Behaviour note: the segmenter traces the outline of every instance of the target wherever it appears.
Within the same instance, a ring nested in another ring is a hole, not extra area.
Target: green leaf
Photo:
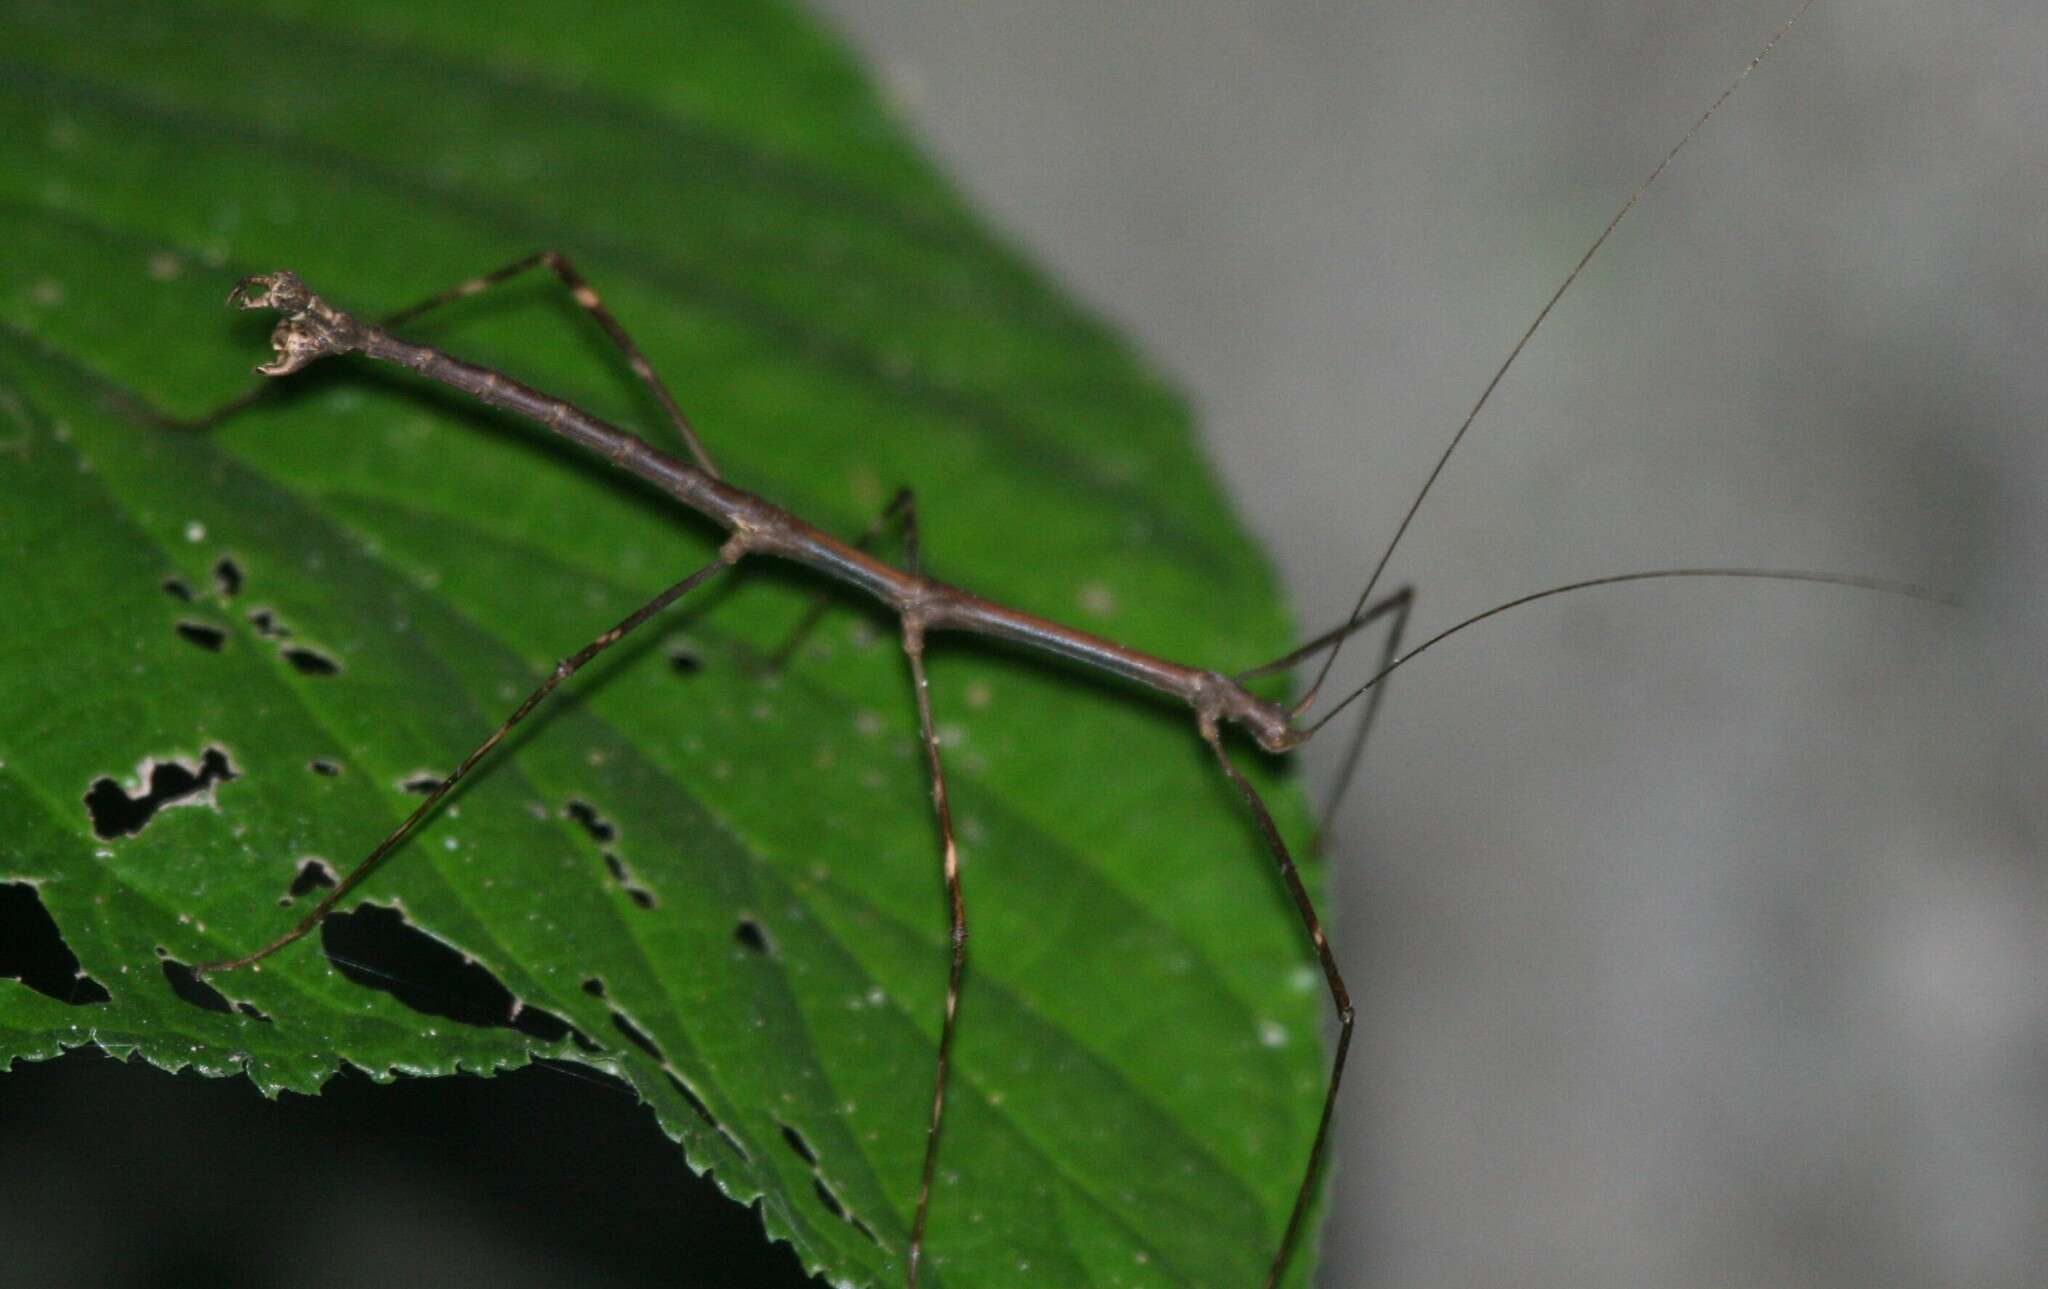
[[[754,665],[788,633],[820,584],[763,562],[668,613],[571,682],[361,892],[372,912],[330,928],[335,957],[392,911],[502,984],[498,1013],[451,1018],[304,943],[255,970],[209,978],[221,999],[172,988],[180,965],[244,952],[280,933],[312,898],[301,873],[346,869],[419,800],[404,785],[446,772],[562,656],[712,555],[721,534],[542,432],[364,363],[324,363],[207,433],[160,428],[247,389],[266,328],[220,303],[241,274],[290,267],[342,304],[376,315],[544,246],[568,250],[666,376],[729,477],[840,533],[859,531],[899,483],[916,487],[927,570],[988,595],[1164,655],[1230,670],[1280,652],[1288,637],[1269,574],[1193,451],[1186,409],[1122,345],[983,230],[890,125],[856,66],[800,15],[759,3],[622,6],[138,6],[90,1],[0,9],[0,547],[7,593],[0,712],[0,881],[31,887],[90,980],[64,999],[0,980],[0,1066],[81,1045],[309,1093],[347,1063],[379,1076],[493,1072],[551,1055],[627,1078],[689,1157],[835,1283],[897,1284],[917,1182],[948,952],[936,838],[904,663],[885,612],[843,599],[780,679]],[[1321,1098],[1324,1003],[1295,922],[1247,823],[1181,710],[1064,666],[945,635],[934,638],[933,689],[959,821],[973,942],[929,1239],[931,1285],[1252,1284],[1275,1248]],[[413,333],[675,442],[601,335],[551,281],[529,280],[444,311]],[[1285,831],[1308,836],[1296,793],[1261,771]],[[185,772],[210,780],[171,808],[149,808]]]

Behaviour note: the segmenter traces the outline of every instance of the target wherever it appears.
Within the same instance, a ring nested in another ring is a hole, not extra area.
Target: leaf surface
[[[803,614],[817,582],[764,564],[699,593],[575,678],[363,889],[360,913],[253,971],[185,985],[178,965],[233,955],[270,939],[420,799],[406,785],[445,773],[555,662],[714,553],[720,533],[542,432],[366,364],[324,364],[204,434],[159,428],[246,390],[265,326],[220,306],[238,276],[285,267],[372,317],[546,245],[569,251],[670,382],[728,477],[838,532],[858,532],[900,483],[916,487],[928,572],[1151,651],[1229,671],[1282,651],[1288,632],[1267,571],[1193,451],[1186,410],[1117,340],[984,230],[891,126],[856,66],[802,16],[762,3],[623,6],[138,6],[87,2],[0,7],[0,573],[10,611],[0,621],[0,883],[31,890],[80,964],[68,996],[0,980],[0,1064],[82,1045],[309,1093],[347,1063],[378,1076],[493,1072],[548,1054],[626,1077],[689,1157],[835,1283],[897,1283],[920,1159],[948,950],[935,830],[895,624],[874,606],[841,599],[785,675],[758,666]],[[932,686],[959,820],[973,942],[930,1238],[934,1284],[1237,1285],[1256,1282],[1279,1234],[1321,1093],[1321,988],[1255,839],[1179,709],[1057,665],[935,636]],[[411,333],[676,442],[600,335],[551,281],[531,280],[444,311]],[[1290,837],[1307,837],[1291,786],[1262,775]],[[425,957],[350,963],[395,941]]]

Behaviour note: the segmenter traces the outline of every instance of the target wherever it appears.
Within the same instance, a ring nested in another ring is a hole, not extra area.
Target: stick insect
[[[570,656],[305,916],[276,940],[238,958],[207,964],[201,970],[225,971],[254,964],[313,931],[555,687],[670,606],[746,559],[772,557],[794,561],[881,600],[899,620],[933,797],[942,874],[950,910],[950,955],[918,1191],[904,1261],[906,1285],[917,1286],[944,1134],[950,1054],[968,956],[967,900],[924,659],[926,635],[950,630],[987,636],[1098,670],[1185,703],[1218,771],[1240,797],[1313,947],[1339,1026],[1318,1125],[1264,1282],[1277,1283],[1298,1243],[1328,1141],[1356,1017],[1343,975],[1286,840],[1232,757],[1225,735],[1234,726],[1269,754],[1300,747],[1355,703],[1359,715],[1345,761],[1353,762],[1371,725],[1382,681],[1403,663],[1464,628],[1522,604],[1599,586],[1655,580],[1714,578],[1824,583],[1921,595],[1916,589],[1845,574],[1747,567],[1678,567],[1643,569],[1581,579],[1523,595],[1457,623],[1412,648],[1404,648],[1410,589],[1397,587],[1376,598],[1389,560],[1440,472],[1551,305],[1539,312],[1450,441],[1381,553],[1353,607],[1339,623],[1292,652],[1232,674],[1158,658],[925,577],[919,569],[915,500],[900,491],[866,538],[850,544],[721,479],[713,458],[643,354],[567,257],[545,251],[458,286],[373,325],[330,303],[290,272],[256,275],[237,286],[232,303],[283,315],[272,338],[278,357],[257,370],[283,377],[323,358],[353,353],[404,367],[495,407],[531,419],[633,473],[723,526],[729,535],[716,560],[682,578]],[[399,338],[395,330],[432,309],[541,268],[551,272],[603,329],[664,409],[688,448],[688,460],[669,455],[571,404],[437,349]],[[1375,624],[1385,626],[1378,669],[1363,685],[1325,693],[1325,684],[1345,643]],[[1306,662],[1313,666],[1312,682],[1291,705],[1260,698],[1244,686],[1252,679]],[[1553,306],[1668,162],[1668,155],[1610,222],[1552,296]],[[884,525],[899,526],[906,558],[899,568],[864,549]],[[1674,156],[1735,88],[1733,82],[1671,150]],[[1777,42],[1775,36],[1737,78],[1737,84]]]

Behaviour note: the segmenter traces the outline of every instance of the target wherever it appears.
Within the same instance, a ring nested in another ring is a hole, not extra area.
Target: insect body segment
[[[747,555],[767,555],[793,560],[878,598],[899,616],[932,790],[950,918],[950,957],[921,1172],[904,1264],[907,1285],[915,1289],[924,1257],[924,1238],[945,1121],[947,1082],[967,960],[968,926],[957,843],[924,661],[927,632],[949,630],[1002,639],[1127,679],[1180,698],[1193,707],[1201,735],[1252,810],[1321,962],[1342,1028],[1319,1125],[1267,1284],[1276,1282],[1303,1223],[1329,1127],[1354,1016],[1333,955],[1291,855],[1258,794],[1227,757],[1220,728],[1235,723],[1268,752],[1285,752],[1307,739],[1286,708],[1252,694],[1239,681],[1219,672],[1177,664],[972,594],[920,573],[914,504],[901,492],[881,518],[902,522],[907,567],[893,567],[864,550],[875,531],[849,545],[765,500],[721,481],[677,412],[676,423],[702,464],[685,462],[568,403],[495,372],[363,323],[314,294],[296,274],[285,271],[244,278],[229,295],[230,304],[282,314],[271,338],[277,357],[256,370],[271,377],[291,374],[324,357],[354,353],[399,365],[539,423],[642,478],[729,530],[718,559],[671,586],[557,665],[543,683],[292,929],[272,943],[241,958],[202,965],[199,970],[227,970],[254,964],[308,934],[435,809],[448,792],[559,684],[653,616]],[[534,264],[548,263],[593,313],[603,307],[563,257],[549,251],[473,281],[486,286]],[[1364,612],[1317,642],[1310,652],[1333,646],[1378,616]],[[607,313],[607,330],[632,359],[639,352]],[[483,289],[465,284],[399,316]]]
[[[1308,741],[1339,712],[1369,694],[1343,762],[1348,782],[1390,672],[1450,635],[1518,605],[1592,587],[1667,578],[1732,578],[1828,583],[1940,600],[1924,590],[1846,574],[1748,568],[1666,568],[1587,578],[1518,597],[1454,625],[1404,653],[1400,647],[1415,591],[1404,585],[1375,602],[1371,594],[1417,508],[1526,342],[1615,227],[1714,110],[1709,108],[1615,215],[1511,351],[1419,488],[1347,619],[1280,658],[1232,676],[1169,661],[970,593],[921,573],[915,509],[907,490],[898,493],[869,533],[850,544],[723,480],[650,365],[575,268],[558,252],[544,251],[439,294],[393,317],[402,321],[538,266],[548,267],[599,324],[658,398],[694,462],[676,457],[587,412],[495,371],[392,335],[326,302],[289,271],[253,276],[233,289],[232,304],[282,313],[272,338],[277,357],[256,370],[280,377],[330,355],[354,353],[401,366],[543,425],[657,487],[728,532],[717,559],[669,587],[565,660],[291,931],[253,954],[199,968],[218,971],[252,964],[305,936],[433,810],[449,791],[564,679],[677,600],[748,555],[791,560],[880,600],[899,620],[932,793],[949,914],[949,963],[920,1172],[903,1260],[905,1283],[915,1289],[926,1255],[925,1234],[942,1144],[956,1018],[961,1007],[969,938],[961,863],[925,667],[928,633],[947,630],[998,639],[1171,695],[1193,708],[1198,733],[1246,807],[1310,943],[1339,1024],[1319,1117],[1285,1225],[1263,1282],[1270,1289],[1284,1273],[1302,1233],[1331,1127],[1355,1021],[1349,990],[1295,859],[1256,789],[1230,758],[1223,728],[1235,724],[1268,753],[1284,753]],[[1388,628],[1378,669],[1366,682],[1306,721],[1339,650],[1347,639],[1384,618]],[[1290,707],[1258,697],[1245,684],[1320,655],[1324,661],[1305,694]],[[891,521],[900,523],[906,557],[902,568],[877,558],[866,548]],[[816,619],[815,606],[773,658],[780,664]],[[1716,108],[1785,32],[1782,28],[1715,102]]]

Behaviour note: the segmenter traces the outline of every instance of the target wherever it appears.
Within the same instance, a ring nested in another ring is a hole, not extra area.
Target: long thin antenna
[[[1506,374],[1560,300],[1619,225],[1683,149],[1809,9],[1814,0],[1804,0],[1797,11],[1782,24],[1666,154],[1624,202],[1545,303],[1500,364],[1438,458],[1382,552],[1349,617],[1356,618],[1370,600],[1392,556],[1445,467]],[[1289,712],[1298,719],[1312,705],[1341,652],[1344,641],[1340,638],[1324,659],[1312,684]]]
[[[1623,573],[1575,581],[1516,597],[1465,619],[1441,631],[1387,663],[1379,671],[1301,733],[1305,741],[1397,669],[1449,637],[1477,623],[1535,601],[1590,588],[1634,582],[1683,578],[1741,579],[1826,584],[1890,594],[1953,607],[1960,602],[1953,596],[1916,585],[1851,574],[1812,571],[1727,567],[1661,569]]]

